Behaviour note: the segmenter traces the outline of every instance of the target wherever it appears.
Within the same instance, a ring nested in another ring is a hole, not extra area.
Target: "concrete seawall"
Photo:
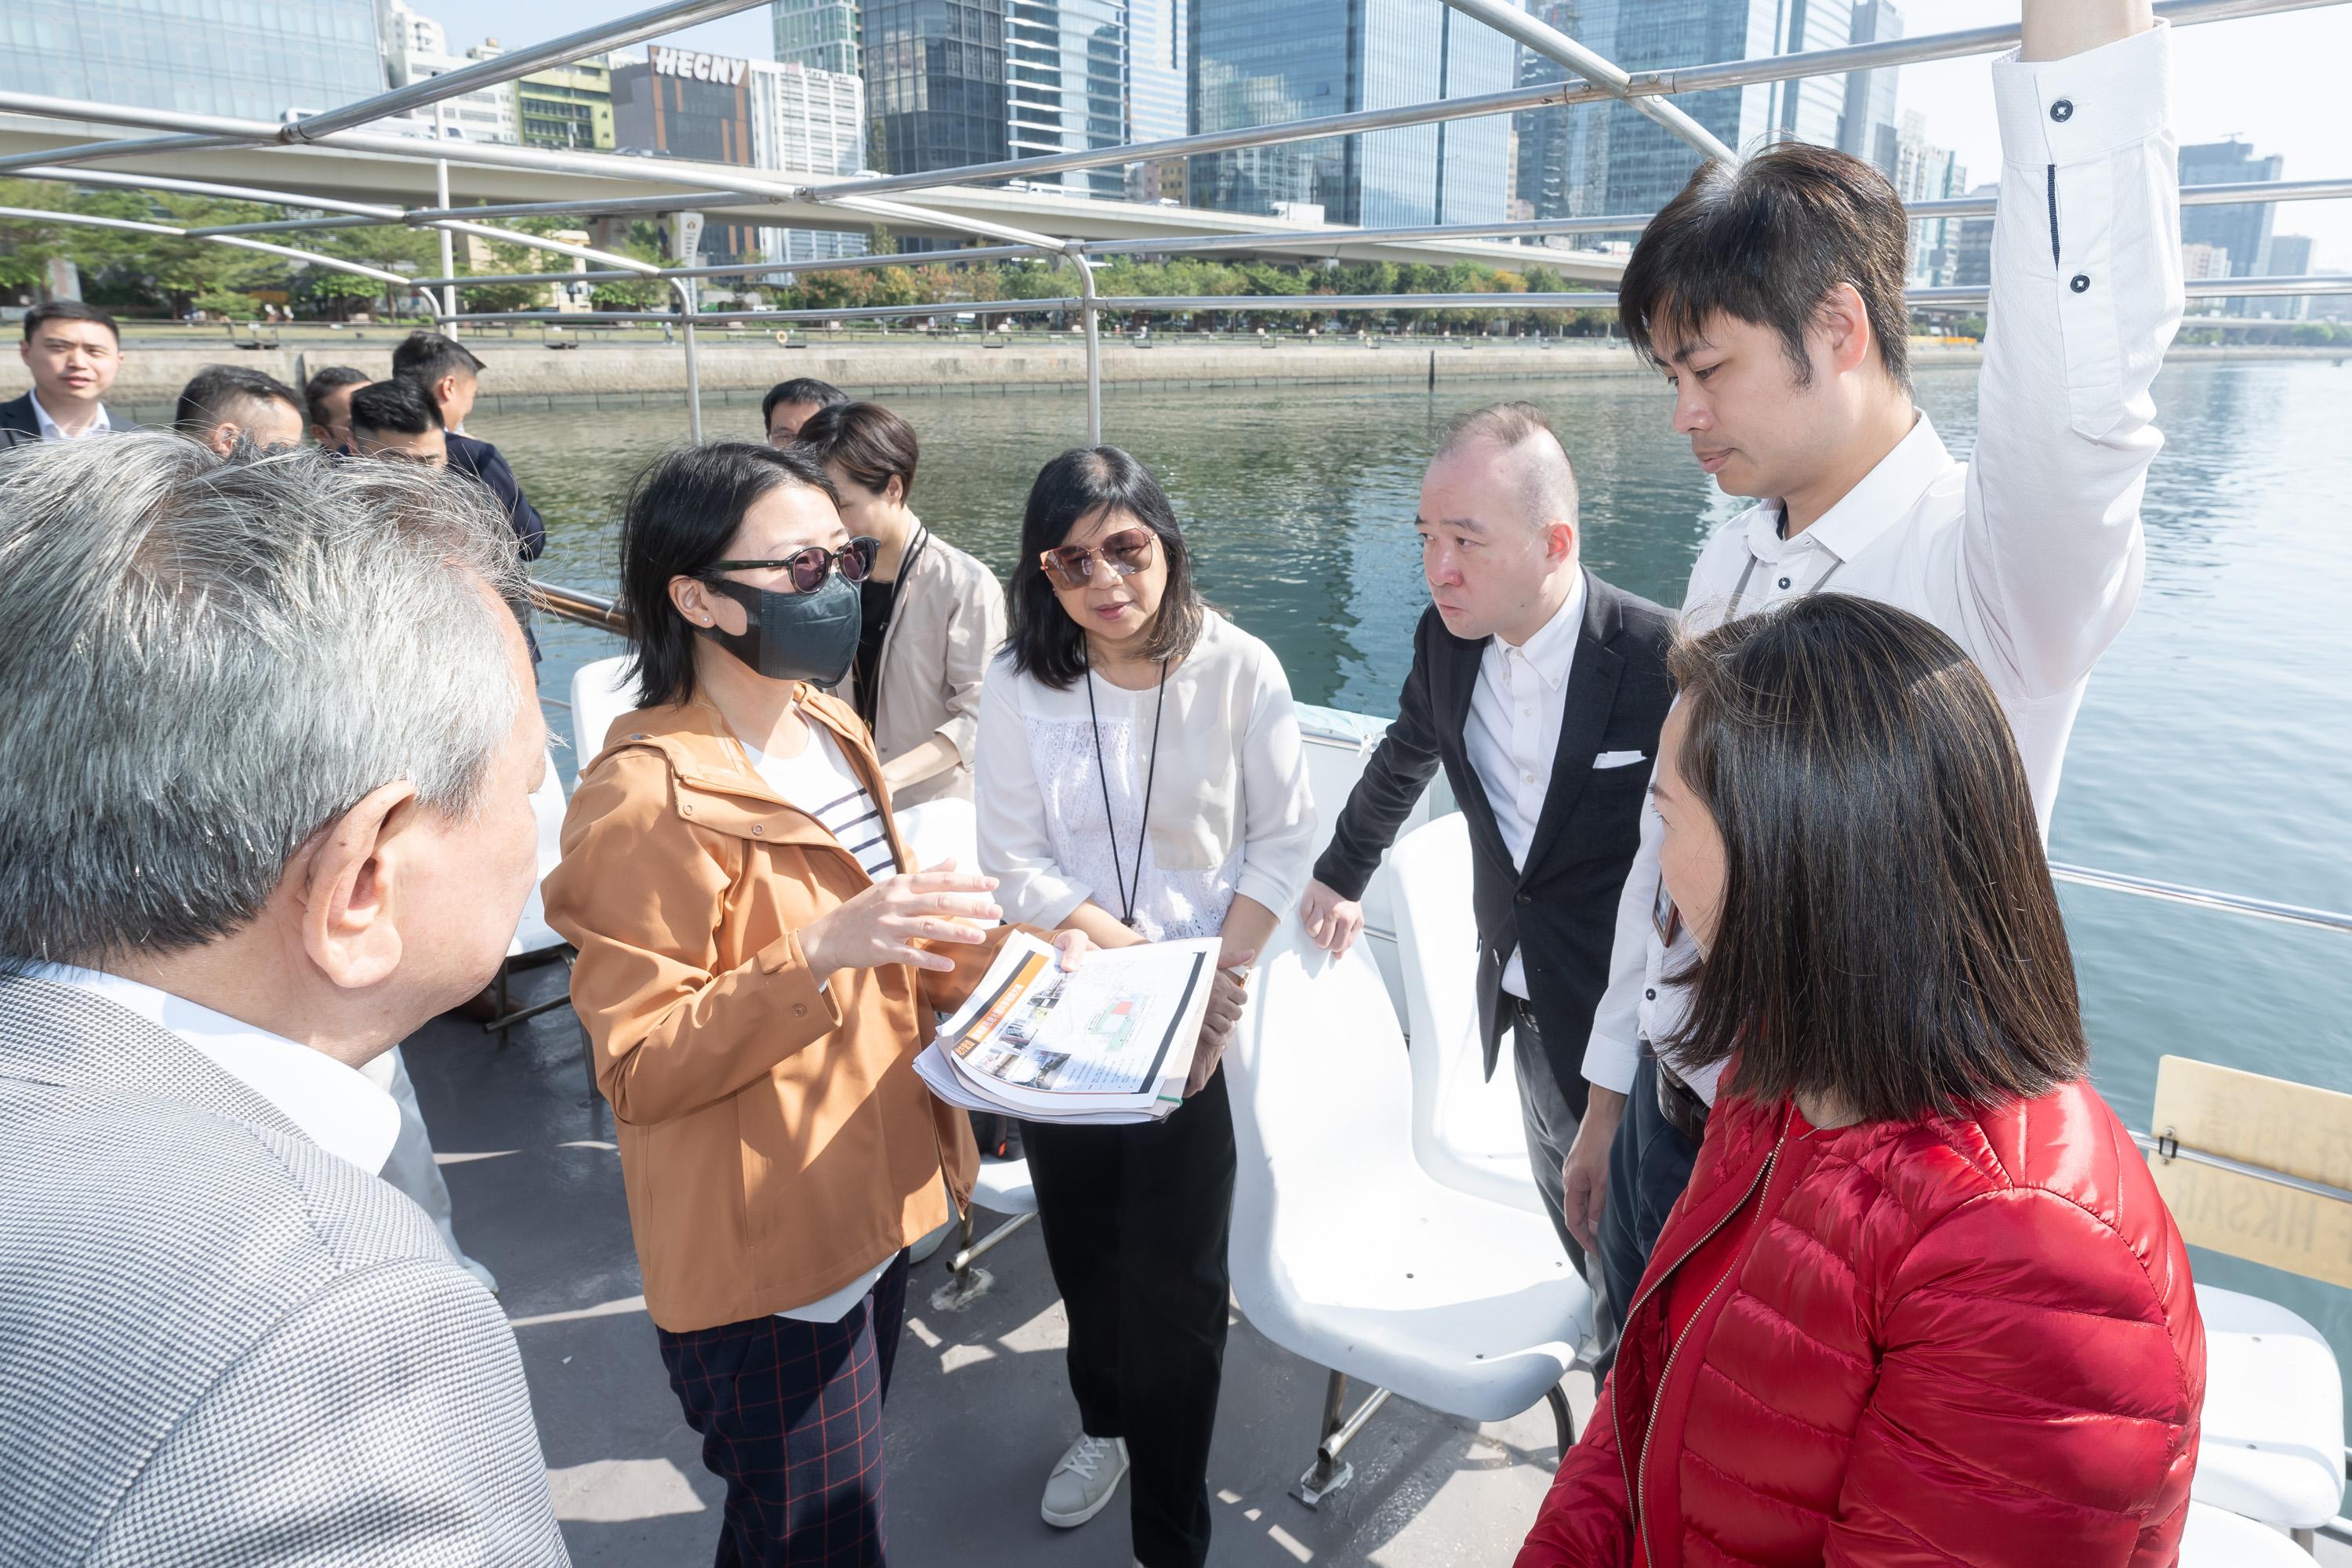
[[[1404,387],[1469,382],[1544,382],[1585,377],[1647,379],[1653,374],[1622,342],[1571,341],[1553,343],[1358,340],[1190,342],[1171,338],[1142,345],[1118,339],[1103,345],[1106,389],[1327,384]],[[790,376],[816,376],[868,396],[942,391],[1060,392],[1084,384],[1085,355],[1080,342],[1032,337],[988,346],[971,341],[898,343],[807,342],[783,346],[766,334],[706,331],[698,357],[703,389],[714,401],[736,402]],[[482,398],[486,408],[670,405],[685,393],[684,355],[678,345],[597,343],[556,352],[538,342],[468,340],[486,363]],[[388,374],[391,339],[305,341],[254,350],[218,344],[131,348],[110,401],[142,417],[165,417],[182,384],[206,363],[233,363],[262,371],[299,386],[301,376],[328,364],[347,364],[378,377]],[[2218,346],[2176,347],[2173,360],[2317,358],[2344,362],[2352,350]],[[1980,349],[1915,346],[1913,363],[1924,367],[1979,364]],[[24,367],[12,357],[0,360],[0,397],[13,396],[30,384]]]

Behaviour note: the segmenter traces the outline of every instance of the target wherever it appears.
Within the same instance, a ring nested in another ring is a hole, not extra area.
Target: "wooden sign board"
[[[2352,1189],[2352,1096],[2187,1058],[2161,1057],[2150,1131],[2185,1148],[2339,1188]],[[2196,1245],[2336,1285],[2352,1287],[2352,1204],[2280,1183],[2150,1152],[2152,1173],[2186,1240]]]

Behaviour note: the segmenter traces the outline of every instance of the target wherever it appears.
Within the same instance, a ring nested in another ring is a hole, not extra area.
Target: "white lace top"
[[[983,688],[975,759],[979,856],[982,870],[1000,879],[996,897],[1008,920],[1052,928],[1089,900],[1118,919],[1124,911],[1119,882],[1126,881],[1138,931],[1152,941],[1218,935],[1234,897],[1244,894],[1284,916],[1301,893],[1308,871],[1314,817],[1295,711],[1285,672],[1265,645],[1211,612],[1192,653],[1169,673],[1146,835],[1143,799],[1152,763],[1157,687],[1131,692],[1089,676],[1061,691],[1013,671],[1008,655],[993,662]],[[1089,719],[1088,679],[1099,724]],[[1139,835],[1143,836],[1139,879],[1136,871]],[[1097,727],[1103,771],[1096,765]]]

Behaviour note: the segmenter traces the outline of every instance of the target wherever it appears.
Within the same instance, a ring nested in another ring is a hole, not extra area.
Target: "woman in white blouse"
[[[1134,1554],[1144,1568],[1195,1568],[1205,1561],[1211,1522],[1204,1480],[1228,1315],[1226,1247],[1235,1173],[1234,1141],[1219,1058],[1242,1004],[1247,969],[1306,882],[1314,821],[1287,678],[1270,649],[1202,603],[1173,510],[1157,480],[1123,449],[1104,447],[1069,451],[1046,465],[1031,489],[1010,596],[1010,638],[984,684],[976,756],[980,858],[1008,921],[1084,931],[1100,946],[1221,936],[1223,969],[1184,1105],[1160,1123],[1129,1126],[1029,1125],[1025,1138],[1048,1257],[1069,1320],[1068,1367],[1083,1430],[1049,1475],[1041,1512],[1048,1523],[1073,1528],[1099,1513],[1132,1462]]]

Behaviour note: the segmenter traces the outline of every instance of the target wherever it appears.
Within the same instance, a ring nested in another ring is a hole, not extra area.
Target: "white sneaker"
[[[1074,1528],[1091,1520],[1106,1507],[1129,1466],[1124,1439],[1095,1437],[1080,1434],[1048,1476],[1040,1512],[1045,1522],[1058,1528]]]

